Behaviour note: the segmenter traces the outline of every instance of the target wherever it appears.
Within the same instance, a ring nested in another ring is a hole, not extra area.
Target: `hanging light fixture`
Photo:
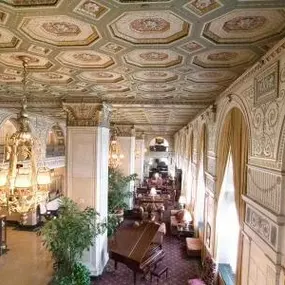
[[[41,185],[46,185],[50,183],[50,177],[49,170],[44,167],[38,168],[38,155],[36,146],[38,141],[33,136],[30,129],[28,115],[26,110],[27,106],[27,100],[25,92],[26,88],[27,59],[25,57],[21,58],[24,70],[23,83],[23,95],[22,107],[19,115],[17,121],[19,128],[16,132],[9,137],[6,138],[5,147],[5,152],[3,166],[0,172],[0,206],[7,207],[8,212],[16,212],[21,214],[21,223],[25,224],[27,217],[27,213],[36,211],[38,205],[46,200],[48,196],[48,192],[46,187],[41,187]],[[4,167],[8,164],[7,168]]]
[[[114,128],[112,133],[111,135],[109,149],[109,167],[114,168],[116,168],[121,165],[121,161],[124,157],[125,156],[121,153],[120,146],[117,140],[117,132],[115,128]]]

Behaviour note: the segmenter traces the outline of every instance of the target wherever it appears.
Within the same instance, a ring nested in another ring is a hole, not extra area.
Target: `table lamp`
[[[179,197],[178,203],[181,205],[181,208],[184,209],[186,202],[186,197],[182,195]]]

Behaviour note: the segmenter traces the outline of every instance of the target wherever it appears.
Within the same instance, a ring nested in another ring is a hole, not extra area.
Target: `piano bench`
[[[165,273],[165,276],[167,279],[168,275],[168,267],[163,265],[159,265],[157,266],[153,269],[152,269],[150,273],[151,273],[151,281],[152,283],[152,278],[153,276],[157,278],[157,283],[158,285],[161,276]]]

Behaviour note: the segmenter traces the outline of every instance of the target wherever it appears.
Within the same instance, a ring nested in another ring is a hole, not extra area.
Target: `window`
[[[219,265],[219,270],[226,284],[235,284],[235,276],[237,264],[238,245],[239,231],[240,231],[237,210],[235,200],[234,192],[233,167],[231,154],[230,153],[228,160],[224,178],[218,203],[217,222],[217,238],[218,242],[217,247],[217,261]]]

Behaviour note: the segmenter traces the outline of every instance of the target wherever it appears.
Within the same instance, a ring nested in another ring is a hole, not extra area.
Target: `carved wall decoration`
[[[248,174],[247,189],[247,195],[257,202],[260,203],[275,213],[280,214],[282,210],[280,201],[282,196],[281,177],[278,175],[262,171],[263,170],[253,168],[249,166]]]
[[[265,70],[255,78],[255,105],[261,104],[266,102],[270,100],[273,100],[278,97],[279,79],[279,62],[277,61]]]
[[[261,215],[258,211],[247,205],[246,210],[246,219],[245,221],[247,225],[263,239],[266,243],[275,248],[276,248],[277,238],[277,227],[267,218]]]
[[[273,101],[266,104],[262,104],[259,108],[254,109],[252,114],[253,120],[253,128],[252,151],[252,155],[261,157],[272,158],[276,158],[277,153],[276,150],[276,144],[278,140],[276,133],[278,129],[279,117],[279,107],[277,103]]]
[[[67,114],[67,126],[75,126],[90,127],[94,126],[109,127],[110,119],[111,107],[105,103],[101,104],[89,103],[63,103],[63,107]]]

